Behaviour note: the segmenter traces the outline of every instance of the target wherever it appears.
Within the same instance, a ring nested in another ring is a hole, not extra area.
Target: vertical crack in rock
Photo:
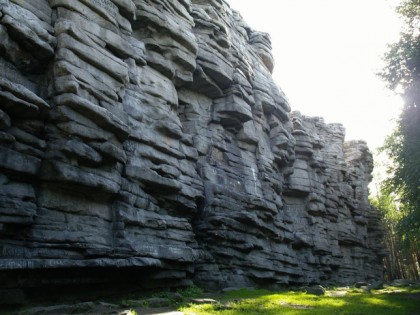
[[[252,30],[223,0],[44,0],[28,1],[1,0],[0,5],[0,244],[0,274],[5,279],[1,289],[14,288],[23,282],[28,287],[59,284],[116,282],[119,278],[144,287],[188,285],[193,282],[211,289],[226,286],[259,285],[272,286],[309,283],[345,283],[381,277],[381,227],[378,214],[369,204],[367,186],[371,178],[372,158],[364,141],[344,142],[344,128],[337,124],[325,124],[321,118],[311,118],[290,110],[287,98],[270,76],[274,66],[269,35]],[[112,267],[113,275],[102,275]]]

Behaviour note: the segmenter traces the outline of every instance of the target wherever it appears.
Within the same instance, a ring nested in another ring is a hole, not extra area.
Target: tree
[[[397,90],[397,88],[401,88],[404,90],[410,87],[414,81],[418,81],[420,68],[419,69],[420,47],[419,39],[420,33],[420,0],[403,0],[401,4],[397,7],[397,11],[403,19],[404,23],[403,31],[401,32],[399,41],[389,46],[389,50],[385,55],[385,60],[386,64],[383,70],[379,75],[383,78],[391,90]]]
[[[401,94],[404,100],[404,106],[397,123],[397,128],[386,140],[382,148],[389,156],[393,163],[388,170],[390,177],[385,182],[386,190],[392,191],[399,196],[403,211],[403,216],[399,223],[398,228],[405,239],[407,246],[419,245],[420,233],[420,0],[405,0],[398,6],[397,11],[405,21],[404,29],[401,33],[399,41],[391,45],[385,56],[386,65],[380,75],[385,81],[389,88]]]
[[[388,212],[397,211],[398,215],[388,216],[397,222],[392,232],[399,239],[393,243],[398,246],[417,261],[417,267],[420,263],[420,0],[403,0],[397,9],[404,22],[404,28],[400,35],[399,41],[391,45],[385,56],[386,65],[380,75],[389,88],[402,95],[404,102],[404,106],[397,122],[397,127],[387,139],[381,149],[387,153],[392,163],[387,171],[389,176],[383,183],[381,189],[381,194],[391,196],[399,205],[398,209],[390,206],[389,199],[377,198],[377,206],[382,207],[382,211],[386,210],[384,216]]]
[[[385,276],[387,280],[404,278],[415,279],[419,279],[420,273],[420,263],[418,255],[418,251],[419,250],[403,244],[405,238],[401,235],[401,231],[398,227],[404,215],[404,210],[401,208],[405,206],[399,202],[399,197],[393,193],[390,193],[385,185],[381,185],[383,186],[377,191],[376,196],[370,196],[370,203],[382,213],[382,222],[386,231],[384,239],[384,244],[388,250],[384,260],[385,272]]]

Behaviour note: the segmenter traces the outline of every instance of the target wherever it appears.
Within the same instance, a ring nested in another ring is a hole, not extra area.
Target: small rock
[[[307,294],[311,294],[320,296],[321,295],[325,295],[325,290],[322,286],[318,285],[315,286],[307,287],[304,288],[304,290]]]
[[[213,299],[205,298],[198,298],[196,299],[191,299],[190,302],[196,304],[216,304],[219,302]]]

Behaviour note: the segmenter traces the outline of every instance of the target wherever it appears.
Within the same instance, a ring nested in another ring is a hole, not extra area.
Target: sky
[[[272,41],[275,68],[273,74],[274,79],[288,97],[292,110],[297,110],[306,115],[323,117],[327,123],[342,123],[346,129],[346,140],[365,140],[373,151],[382,144],[387,134],[391,132],[395,125],[395,121],[402,107],[402,99],[387,89],[377,74],[383,67],[382,55],[387,51],[387,45],[398,40],[401,27],[401,23],[395,11],[398,0],[239,0],[227,0],[231,7],[240,12],[247,24],[253,29],[269,33]]]

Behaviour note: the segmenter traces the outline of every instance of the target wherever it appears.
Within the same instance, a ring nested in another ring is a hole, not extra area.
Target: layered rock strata
[[[5,288],[45,284],[99,281],[93,275],[104,270],[138,275],[134,282],[147,286],[189,285],[193,282],[213,288],[237,285],[279,285],[328,282],[341,283],[381,277],[381,229],[377,213],[368,203],[367,187],[372,169],[372,158],[364,142],[345,143],[343,126],[325,124],[321,119],[290,112],[289,102],[270,76],[274,66],[269,35],[251,29],[224,0],[175,0],[0,0],[0,238],[0,268]]]

